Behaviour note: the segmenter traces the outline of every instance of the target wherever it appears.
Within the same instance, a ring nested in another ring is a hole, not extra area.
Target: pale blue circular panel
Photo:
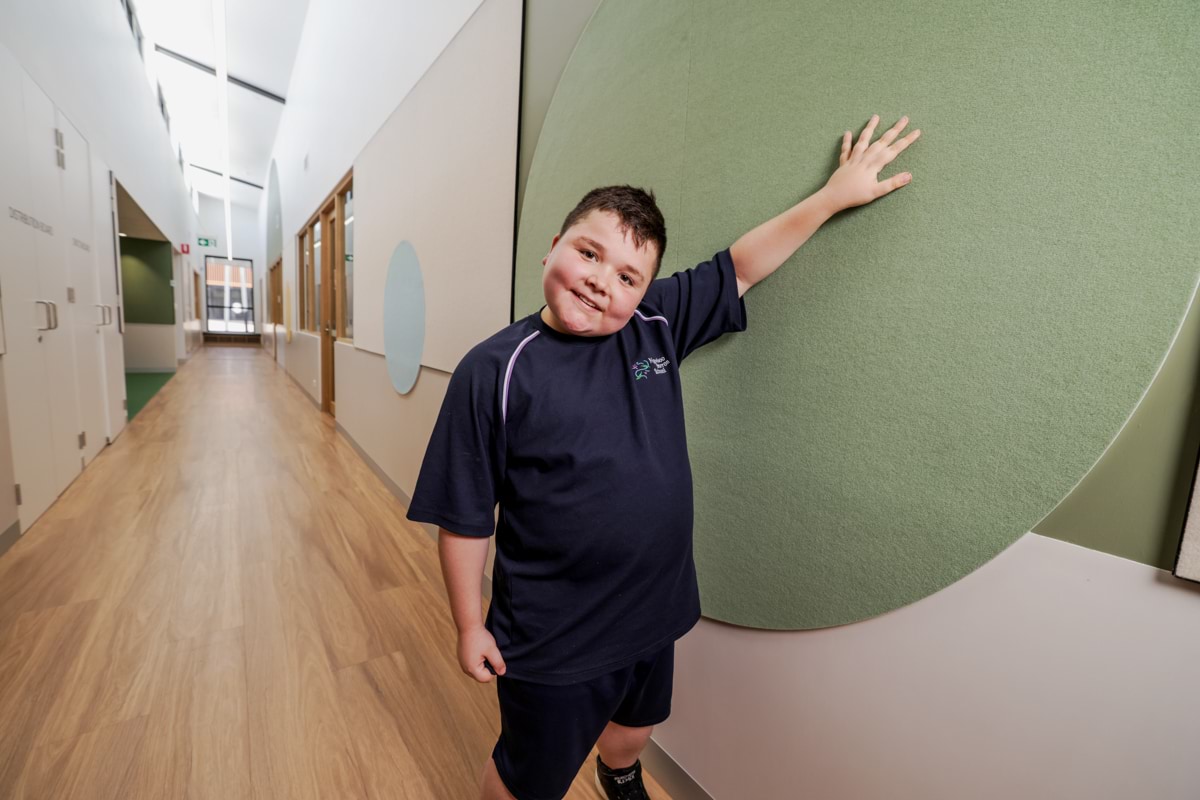
[[[425,305],[423,283],[419,260],[412,244],[405,239],[396,247],[389,262],[384,300],[384,346],[388,371],[393,387],[402,394],[407,394],[415,383],[419,372],[425,332]]]

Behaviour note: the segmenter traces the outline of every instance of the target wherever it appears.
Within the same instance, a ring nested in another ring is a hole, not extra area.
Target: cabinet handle
[[[113,324],[113,310],[111,305],[106,305],[105,307],[107,315],[107,320],[106,324],[109,325]]]
[[[57,304],[50,300],[50,306],[53,312],[53,330],[57,330],[59,326],[57,307]]]
[[[98,324],[98,326],[103,326],[107,324],[107,318],[106,307],[102,304],[95,304],[93,305],[101,310],[101,320]]]
[[[51,304],[47,301],[39,300],[35,300],[34,303],[45,305],[47,310],[47,327],[38,327],[36,331],[47,331],[52,329],[51,318],[52,313],[50,308]]]

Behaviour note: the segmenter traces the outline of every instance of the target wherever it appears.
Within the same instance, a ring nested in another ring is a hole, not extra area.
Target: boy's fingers
[[[876,198],[881,197],[910,182],[911,178],[911,173],[901,173],[877,184],[876,189]]]
[[[503,659],[497,649],[493,649],[488,655],[487,658],[497,675],[503,675],[506,669]]]
[[[876,144],[886,148],[899,134],[908,123],[908,117],[904,116],[891,128],[882,135],[880,139]]]
[[[905,149],[920,136],[921,132],[919,128],[898,141],[892,146],[892,150],[895,155],[897,155]]]
[[[871,119],[863,130],[858,142],[854,147],[856,153],[862,152],[868,147],[876,125],[878,120],[878,115],[872,115]]]
[[[846,131],[843,136],[841,151],[839,160],[840,165],[844,165],[849,157],[851,140],[851,131]]]

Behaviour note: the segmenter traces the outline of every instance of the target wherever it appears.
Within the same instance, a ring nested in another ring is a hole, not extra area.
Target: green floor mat
[[[126,372],[126,391],[128,411],[128,420],[132,419],[166,383],[175,374],[174,370],[167,372],[139,373]]]

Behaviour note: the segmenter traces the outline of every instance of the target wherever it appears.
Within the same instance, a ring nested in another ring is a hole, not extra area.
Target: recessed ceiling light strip
[[[217,93],[223,169],[225,236],[227,244],[226,255],[230,260],[234,257],[231,216],[230,152],[229,139],[228,78],[226,40],[226,13],[225,0],[212,0],[216,65]]]

